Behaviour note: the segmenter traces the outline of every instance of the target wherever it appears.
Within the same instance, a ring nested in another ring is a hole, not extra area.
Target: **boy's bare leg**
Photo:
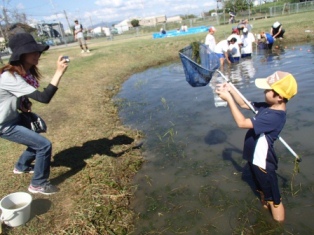
[[[274,203],[272,202],[268,202],[270,208],[272,213],[273,219],[279,222],[283,222],[285,218],[285,212],[283,204],[281,203],[278,205],[274,205]]]
[[[275,220],[279,222],[283,222],[285,218],[285,212],[283,204],[281,202],[280,204],[275,206],[273,202],[271,201],[265,201],[264,195],[262,191],[257,190],[260,194],[260,199],[263,206],[263,208],[268,209],[271,211],[274,221]]]
[[[223,69],[225,58],[220,58],[220,70],[223,71]]]
[[[262,191],[257,190],[258,193],[259,191],[260,195],[260,200],[262,204],[265,209],[271,209],[269,208],[269,204],[266,200],[265,202],[265,198],[264,195]]]

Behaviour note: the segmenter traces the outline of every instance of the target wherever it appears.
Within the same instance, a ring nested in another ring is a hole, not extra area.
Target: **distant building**
[[[165,15],[162,15],[160,16],[146,17],[140,20],[139,22],[140,26],[156,26],[158,24],[166,23],[167,19]]]
[[[51,38],[59,38],[66,34],[65,33],[64,29],[63,24],[59,23],[40,23],[32,26],[37,29],[39,37],[40,36],[45,36]]]
[[[91,30],[91,34],[92,33],[96,36],[110,36],[111,34],[110,28],[106,27],[102,27],[100,26],[98,27],[97,27]]]
[[[99,27],[94,28],[91,30],[91,34],[92,33],[96,35],[100,35],[104,34],[104,32],[103,27],[99,26]]]
[[[162,24],[172,22],[177,22],[182,23],[182,18],[179,16],[170,17],[168,18],[164,15],[161,15],[157,16],[147,17],[139,19],[139,25],[142,26],[155,26],[159,24]],[[119,34],[129,30],[129,29],[133,27],[130,22],[132,21],[128,19],[125,20],[113,26],[117,29]],[[134,17],[131,19],[135,19],[138,17]]]
[[[179,16],[175,16],[171,17],[167,17],[167,23],[176,22],[181,24],[182,22],[182,18]]]
[[[130,21],[126,19],[119,23],[114,25],[114,29],[115,28],[117,29],[119,34],[120,34],[126,31],[129,31],[130,26],[131,28],[130,23]]]

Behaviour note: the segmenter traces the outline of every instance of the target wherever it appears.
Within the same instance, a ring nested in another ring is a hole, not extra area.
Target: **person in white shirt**
[[[241,35],[242,46],[241,51],[241,58],[250,57],[251,57],[252,51],[252,44],[256,42],[255,39],[254,35],[246,28],[244,28],[243,31],[243,35]]]
[[[213,36],[216,31],[215,26],[214,28],[213,26],[209,28],[209,31],[205,39],[205,45],[207,45],[210,50],[210,51],[214,51],[214,49],[216,45],[215,37]]]
[[[237,42],[238,43],[231,44],[230,43],[229,48],[231,55],[229,59],[233,63],[239,62],[241,56],[240,49],[241,45],[242,47],[242,42],[239,34],[239,30],[237,28],[233,28],[232,30],[232,34],[228,37],[228,41],[232,40],[230,39],[232,38],[236,38]]]
[[[73,21],[75,22],[74,31],[74,36],[75,40],[77,40],[81,49],[81,53],[88,52],[88,53],[90,52],[87,46],[87,44],[84,38],[83,31],[83,29],[82,24],[79,24],[78,20]],[[85,46],[85,51],[83,46],[83,45]]]
[[[185,24],[181,26],[181,31],[183,32],[187,32],[188,30],[188,26]]]
[[[224,61],[227,60],[227,63],[230,64],[231,64],[231,62],[228,55],[229,53],[229,45],[235,44],[237,40],[238,39],[234,38],[229,39],[228,37],[228,39],[220,41],[215,47],[214,51],[216,55],[217,55],[220,60],[220,67],[222,70],[224,63]]]

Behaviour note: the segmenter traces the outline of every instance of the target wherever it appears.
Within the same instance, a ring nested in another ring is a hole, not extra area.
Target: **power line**
[[[27,10],[25,11],[36,9],[41,8],[47,5],[45,4],[42,5],[30,8],[24,8],[21,10]]]

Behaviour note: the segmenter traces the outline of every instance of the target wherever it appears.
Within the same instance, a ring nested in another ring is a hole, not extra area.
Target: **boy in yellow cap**
[[[246,109],[250,109],[249,107],[237,92],[227,83],[224,84],[215,91],[223,100],[227,101],[234,119],[239,128],[249,129],[245,137],[243,152],[243,158],[247,160],[257,189],[261,196],[261,201],[265,207],[270,210],[274,219],[279,222],[283,222],[285,217],[284,208],[282,203],[278,185],[278,181],[276,173],[278,160],[274,150],[274,142],[278,137],[286,121],[286,104],[293,96],[297,94],[297,83],[294,77],[290,73],[278,71],[266,78],[255,79],[255,85],[259,88],[264,89],[265,98],[265,102],[251,102],[257,113],[253,118],[246,118],[240,111],[237,104],[242,108]]]

